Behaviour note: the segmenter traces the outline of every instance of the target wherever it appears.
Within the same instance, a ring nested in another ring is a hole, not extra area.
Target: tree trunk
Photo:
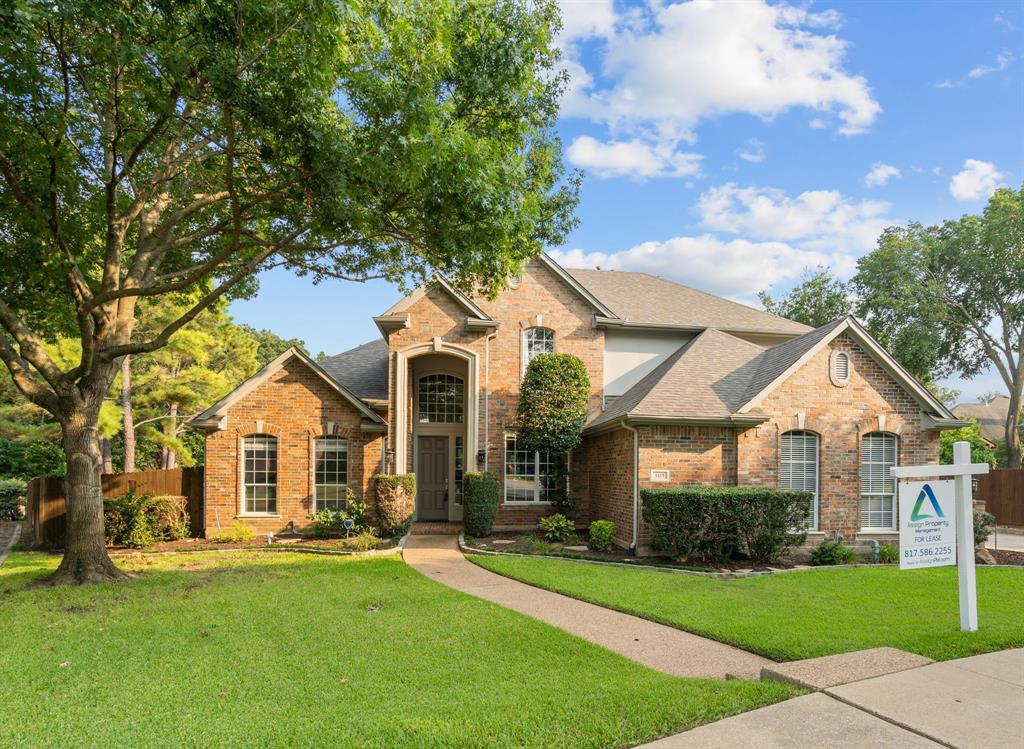
[[[176,436],[177,426],[177,421],[178,403],[170,403],[169,416],[167,422],[167,434],[172,437]],[[176,460],[177,456],[175,451],[168,447],[164,449],[166,455],[164,468],[173,470],[176,466]]]
[[[1021,396],[1019,392],[1011,392],[1007,416],[1005,436],[1006,440],[1007,466],[1012,469],[1020,469],[1022,465],[1021,437],[1020,433],[1021,415]]]
[[[105,474],[113,473],[112,450],[111,440],[106,438],[102,438],[100,444],[102,459],[102,472]]]
[[[132,394],[131,383],[130,356],[123,356],[121,363],[121,380],[120,403],[122,408],[124,455],[123,473],[135,472],[136,468],[135,462],[136,444],[135,428],[132,407]]]
[[[101,483],[102,458],[98,430],[98,407],[89,410],[77,404],[64,414],[62,421],[62,440],[67,460],[67,469],[65,481],[66,517],[66,538],[64,556],[56,572],[43,582],[53,585],[86,584],[121,580],[128,576],[114,566],[105,549],[104,522]]]

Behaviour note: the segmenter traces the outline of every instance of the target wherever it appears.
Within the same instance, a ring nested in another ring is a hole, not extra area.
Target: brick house
[[[850,317],[814,329],[647,274],[596,270],[567,270],[542,255],[493,300],[467,297],[438,276],[375,318],[381,338],[318,363],[291,349],[193,420],[206,434],[205,528],[209,535],[239,519],[259,532],[304,529],[313,510],[343,505],[348,489],[373,507],[372,474],[413,472],[417,477],[416,520],[455,523],[461,519],[460,488],[464,471],[495,471],[503,488],[496,529],[530,528],[547,513],[560,476],[567,476],[579,521],[608,517],[617,524],[615,542],[643,554],[650,536],[642,523],[640,489],[696,484],[785,486],[813,492],[807,512],[812,539],[837,532],[847,539],[896,538],[896,519],[891,464],[937,462],[939,431],[962,424]],[[567,457],[517,450],[514,420],[521,376],[532,356],[551,351],[574,354],[584,362],[591,380],[590,412],[581,446]]]

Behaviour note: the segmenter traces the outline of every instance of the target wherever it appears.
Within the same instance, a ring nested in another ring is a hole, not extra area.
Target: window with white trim
[[[860,495],[860,525],[863,530],[894,530],[896,526],[895,498],[896,480],[890,476],[889,469],[897,465],[898,443],[896,436],[888,433],[877,432],[864,435],[861,442]]]
[[[243,439],[244,466],[244,497],[243,512],[249,514],[273,514],[277,512],[277,439],[273,436],[264,434],[248,435]]]
[[[818,524],[819,448],[819,436],[812,432],[801,430],[794,430],[781,434],[779,481],[779,487],[785,489],[810,492],[812,497],[807,509],[806,521],[808,530],[817,530]]]
[[[336,436],[325,436],[314,439],[314,511],[325,509],[336,511],[344,509],[347,505],[347,471],[348,465],[347,440]]]
[[[505,453],[505,503],[550,502],[559,488],[559,479],[565,475],[565,456],[556,455],[543,451],[527,451],[518,448],[515,434],[507,434],[506,438]]]
[[[548,328],[538,327],[532,327],[524,331],[523,348],[523,372],[537,355],[555,352],[555,340],[554,331]]]
[[[419,423],[462,423],[464,419],[464,381],[457,376],[446,374],[432,374],[421,377],[418,382],[417,405]]]

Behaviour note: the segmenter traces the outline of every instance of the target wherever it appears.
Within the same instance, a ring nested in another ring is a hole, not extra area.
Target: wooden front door
[[[448,521],[448,478],[449,456],[448,452],[449,436],[418,436],[416,481],[417,485],[417,520],[422,521]]]

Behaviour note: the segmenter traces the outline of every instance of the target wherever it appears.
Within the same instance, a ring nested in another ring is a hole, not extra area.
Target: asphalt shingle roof
[[[789,320],[646,273],[584,269],[566,269],[566,271],[619,317],[630,323],[701,328],[717,328],[721,330],[778,333],[801,334],[812,330],[808,326]]]
[[[972,418],[977,419],[982,436],[992,442],[1005,439],[1006,422],[1008,417],[1010,400],[1008,396],[1000,395],[985,403],[966,403],[956,405],[952,410],[957,417],[965,419]]]
[[[319,362],[320,366],[333,378],[347,388],[359,398],[386,399],[388,395],[388,346],[386,341],[379,339],[361,345],[348,351],[336,355]]]

